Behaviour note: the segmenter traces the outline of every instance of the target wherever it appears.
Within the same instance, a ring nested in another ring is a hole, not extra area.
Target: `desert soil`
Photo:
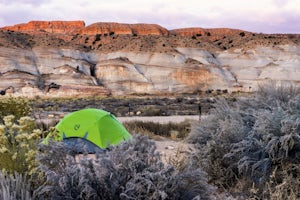
[[[125,122],[134,121],[152,122],[159,123],[167,123],[171,122],[174,123],[178,123],[182,122],[186,120],[199,120],[199,115],[178,115],[174,116],[140,116],[122,117],[118,117],[118,120],[123,123]]]
[[[183,140],[174,140],[163,137],[159,137],[155,139],[154,140],[154,141],[157,147],[157,150],[160,154],[163,161],[163,162],[167,163],[180,162],[180,160],[183,160],[194,151],[193,146],[194,145],[190,144]],[[119,121],[123,122],[134,121],[154,122],[157,123],[167,123],[171,122],[174,123],[178,123],[182,122],[186,120],[198,121],[199,119],[199,115],[181,115],[177,116],[142,116],[122,117],[118,117]]]

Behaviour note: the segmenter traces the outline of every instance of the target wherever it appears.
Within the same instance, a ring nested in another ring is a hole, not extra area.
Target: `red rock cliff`
[[[45,32],[51,33],[72,35],[79,34],[93,35],[98,34],[110,34],[112,33],[118,35],[125,34],[148,35],[161,35],[165,36],[170,34],[182,36],[204,35],[209,36],[213,36],[218,37],[228,35],[238,34],[243,31],[238,29],[218,28],[209,29],[199,28],[188,28],[176,29],[169,31],[165,28],[156,24],[130,24],[107,22],[103,22],[95,23],[86,27],[84,21],[31,21],[31,22],[0,28],[0,29],[24,32],[32,34],[36,33]]]
[[[98,22],[100,23],[95,23],[87,27],[83,30],[82,29],[82,34],[92,35],[97,34],[106,34],[113,33],[117,35],[124,34],[148,35],[167,35],[169,34],[168,30],[158,25],[154,24],[128,24],[116,23],[112,23]]]
[[[30,21],[30,22],[2,28],[3,30],[7,30],[25,32],[33,33],[36,32],[45,32],[63,34],[76,34],[80,32],[81,30],[85,28],[85,22],[83,21]]]
[[[168,35],[169,31],[161,26],[154,24],[133,24],[111,23],[99,22],[86,27],[84,21],[31,21],[31,22],[0,28],[6,30],[17,31],[29,33],[46,32],[50,33],[63,34],[67,34],[71,35],[80,34],[92,35],[99,34],[108,34],[113,33],[117,35],[122,34],[150,35]]]
[[[198,34],[205,35],[210,35],[214,36],[223,35],[229,35],[240,34],[238,33],[243,32],[242,30],[225,28],[212,28],[208,29],[200,28],[183,28],[181,29],[175,29],[170,31],[170,34],[183,36],[187,36],[200,35]]]
[[[170,34],[174,35],[185,36],[191,36],[199,34],[204,35],[208,32],[205,29],[201,28],[183,28],[181,29],[175,29],[170,31]]]

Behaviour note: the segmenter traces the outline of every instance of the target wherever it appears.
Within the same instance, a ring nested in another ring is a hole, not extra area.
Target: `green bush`
[[[0,98],[0,116],[2,123],[3,121],[3,117],[6,116],[11,115],[15,116],[15,119],[18,119],[24,116],[27,116],[31,115],[32,110],[30,105],[28,99],[21,97],[11,97],[7,98]]]
[[[21,174],[31,174],[35,173],[36,168],[37,164],[35,158],[37,154],[37,143],[41,137],[43,131],[36,129],[35,120],[29,117],[22,117],[16,122],[15,118],[12,114],[3,118],[4,122],[2,125],[0,123],[0,170],[4,170],[10,174],[17,172]]]
[[[214,108],[208,117],[203,120],[196,126],[192,128],[192,132],[189,137],[189,141],[195,144],[199,151],[196,156],[198,164],[203,167],[208,174],[211,181],[218,186],[224,188],[244,193],[250,197],[266,199],[276,199],[275,194],[285,199],[295,199],[299,198],[300,178],[299,172],[300,168],[300,99],[299,90],[293,86],[271,82],[271,83],[261,86],[259,90],[254,97],[246,99],[242,98],[230,105],[227,101],[221,99],[217,101]]]
[[[143,136],[136,135],[131,142],[125,142],[118,146],[114,146],[96,153],[95,158],[89,160],[88,155],[75,156],[74,151],[68,148],[62,143],[57,142],[47,146],[42,146],[42,152],[39,156],[40,168],[45,174],[47,179],[44,184],[34,191],[36,199],[130,199],[191,199],[195,198],[200,199],[209,199],[209,188],[205,177],[205,173],[199,169],[192,168],[192,165],[188,164],[186,168],[180,171],[171,166],[165,166],[162,162],[159,155],[156,151],[156,147],[153,141],[150,140]]]

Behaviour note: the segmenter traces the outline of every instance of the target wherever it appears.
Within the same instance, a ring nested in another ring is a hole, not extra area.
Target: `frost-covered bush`
[[[8,174],[1,171],[0,172],[0,199],[3,200],[29,200],[33,199],[31,195],[30,186],[25,177],[17,173],[12,174]]]
[[[38,143],[42,133],[42,131],[36,128],[34,119],[27,117],[22,117],[16,122],[14,115],[10,115],[3,118],[4,123],[0,125],[0,170],[4,170],[10,174],[17,172],[21,174],[31,174],[35,173],[35,169],[37,165],[36,159]]]
[[[280,85],[267,85],[261,86],[261,90],[253,97],[246,99],[240,99],[230,105],[224,100],[219,100],[216,104],[215,108],[207,118],[194,127],[188,141],[195,143],[199,151],[197,155],[198,164],[203,167],[208,174],[211,181],[218,185],[232,190],[238,186],[249,195],[264,199],[266,198],[275,199],[274,194],[278,195],[284,199],[299,198],[300,178],[299,169],[300,171],[300,98],[299,89],[292,86]],[[255,187],[250,191],[251,186]]]
[[[46,182],[34,192],[37,199],[130,199],[208,199],[208,187],[205,175],[200,169],[196,169],[189,165],[182,171],[177,171],[173,166],[167,166],[162,163],[159,155],[156,151],[155,143],[143,136],[138,135],[130,142],[125,142],[117,146],[113,146],[108,149],[97,152],[92,160],[88,154],[76,156],[73,150],[68,148],[62,143],[54,143],[47,146],[42,146],[42,152],[39,157],[40,164],[40,169],[46,174]]]
[[[238,160],[237,165],[239,173],[241,176],[251,177],[252,182],[258,187],[264,190],[269,189],[263,193],[267,196],[272,195],[274,190],[288,178],[294,179],[286,182],[291,193],[296,193],[296,197],[300,197],[299,189],[300,187],[300,174],[298,173],[300,169],[300,119],[299,110],[290,107],[291,103],[286,111],[282,106],[276,107],[272,107],[268,110],[256,111],[256,121],[251,131],[246,138],[239,142],[232,145],[230,152],[223,158],[228,159],[234,159]],[[300,103],[300,95],[292,100]],[[287,195],[287,193],[283,191],[283,195]],[[273,175],[273,179],[271,179],[271,175]]]
[[[286,82],[282,82],[270,81],[260,85],[259,84],[259,88],[257,92],[257,99],[262,105],[264,104],[270,106],[277,106],[278,103],[283,106],[283,105],[287,105],[289,101],[299,95],[299,88],[290,83]]]
[[[237,111],[234,107],[230,106],[224,99],[218,99],[214,106],[216,107],[212,110],[210,115],[199,123],[198,125],[194,126],[188,140],[196,145],[196,148],[200,150],[200,153],[196,155],[199,163],[210,176],[211,181],[212,181],[217,185],[224,187],[229,186],[235,183],[236,178],[237,170],[236,166],[230,166],[229,167],[230,163],[226,163],[223,159],[224,155],[231,150],[231,145],[240,141],[246,136],[249,130],[251,125],[243,121],[243,117],[251,119],[251,116],[245,114]]]

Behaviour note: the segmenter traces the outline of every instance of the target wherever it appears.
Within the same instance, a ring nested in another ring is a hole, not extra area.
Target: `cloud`
[[[29,4],[34,5],[40,5],[45,3],[46,2],[50,2],[47,0],[13,0],[15,1],[9,0],[0,0],[0,4],[7,5],[12,5],[10,4],[19,5]]]
[[[229,0],[225,1],[217,0],[200,1],[190,0],[163,0],[138,0],[74,0],[70,1],[52,0],[0,0],[0,26],[11,25],[19,23],[24,23],[33,20],[84,20],[87,25],[93,23],[102,21],[107,22],[134,23],[155,23],[163,26],[169,29],[188,27],[225,27],[241,29],[257,32],[287,32],[300,33],[300,28],[296,20],[300,15],[300,0],[265,0],[244,2],[240,0]]]

